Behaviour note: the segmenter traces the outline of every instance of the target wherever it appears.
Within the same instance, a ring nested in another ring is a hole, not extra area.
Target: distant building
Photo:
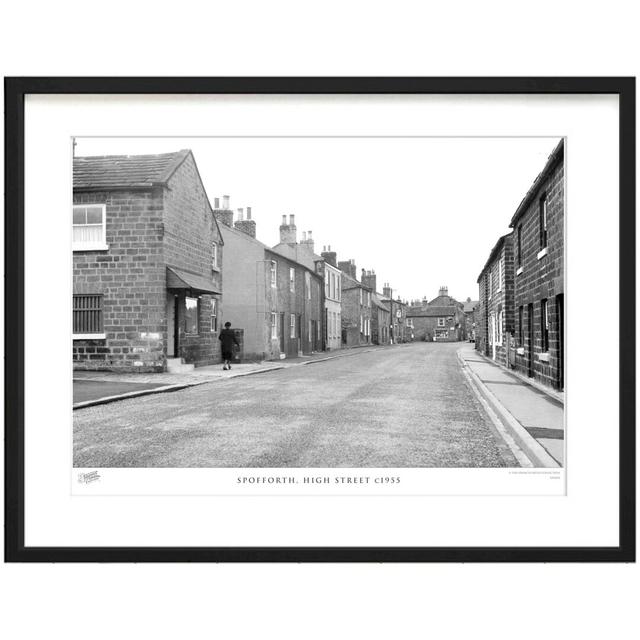
[[[485,265],[478,278],[480,299],[479,304],[479,324],[476,336],[476,349],[500,363],[506,366],[509,360],[510,339],[514,329],[514,288],[513,233],[501,237],[493,248]]]
[[[395,344],[400,343],[408,342],[412,340],[411,333],[409,330],[407,316],[408,304],[399,298],[394,300],[392,290],[389,283],[385,283],[383,289],[383,302],[389,307],[391,320],[390,332],[391,338],[391,342]]]
[[[233,223],[234,213],[227,207],[215,211],[225,243],[223,268],[228,277],[225,281],[225,311],[222,321],[229,321],[242,337],[242,357],[246,360],[276,359],[308,354],[322,349],[323,337],[323,296],[322,277],[306,259],[304,263],[296,260],[291,251],[284,253],[282,249],[271,248],[256,239],[256,223],[251,217],[251,210],[238,210],[237,221]],[[290,223],[281,225],[281,241],[290,238],[290,233],[295,233],[294,217],[290,216]]]
[[[513,234],[515,280],[514,309],[517,352],[515,367],[520,372],[557,389],[564,388],[564,245],[564,141],[561,141],[550,155],[546,164],[518,207],[510,222]]]
[[[183,150],[178,152],[152,155],[76,157],[73,162],[73,368],[144,372],[160,372],[182,364],[209,365],[220,361],[218,333],[221,309],[223,241],[192,152]]]
[[[451,342],[464,340],[465,334],[465,319],[462,303],[449,296],[447,287],[441,287],[438,296],[429,302],[425,301],[411,306],[406,311],[406,319],[412,323],[414,340],[422,340],[440,342]]]
[[[341,261],[337,264],[341,271],[342,311],[342,345],[349,347],[371,344],[371,327],[372,289],[356,279],[356,263],[352,259],[348,261]]]
[[[361,281],[371,292],[371,340],[373,344],[382,345],[390,344],[391,336],[390,330],[391,320],[390,309],[388,305],[377,292],[377,276],[374,270],[362,270],[361,277]]]
[[[463,304],[463,311],[465,315],[465,339],[469,341],[475,341],[476,337],[477,315],[477,311],[476,309],[479,303],[479,300],[472,300],[469,296]]]

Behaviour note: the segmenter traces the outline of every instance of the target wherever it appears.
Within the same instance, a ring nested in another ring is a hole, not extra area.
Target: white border
[[[68,491],[69,450],[63,445],[71,393],[64,393],[64,377],[43,366],[40,344],[26,341],[26,451],[25,504],[27,545],[314,545],[430,545],[546,546],[614,545],[618,543],[617,424],[618,342],[616,316],[609,337],[609,350],[598,350],[598,369],[607,371],[606,379],[591,375],[589,322],[572,325],[567,339],[568,393],[582,400],[569,410],[571,446],[567,460],[571,478],[567,497],[445,497],[257,498],[185,497],[73,498]],[[69,273],[69,255],[44,249],[65,246],[56,215],[44,220],[40,213],[69,206],[71,184],[68,164],[59,160],[68,156],[70,135],[427,135],[567,135],[573,153],[566,177],[571,211],[579,212],[579,230],[572,234],[567,266],[567,324],[582,316],[581,305],[597,291],[607,291],[609,308],[618,310],[618,290],[609,270],[599,269],[592,259],[592,246],[598,246],[600,260],[618,264],[618,114],[615,96],[374,96],[246,96],[133,97],[113,96],[28,96],[25,117],[26,194],[26,291],[38,289],[40,296],[26,296],[26,335],[38,335],[36,304],[52,309],[60,303],[59,284]],[[52,317],[52,335],[70,335],[67,312]],[[68,362],[67,344],[60,342],[47,357],[48,362]],[[597,224],[606,210],[611,211],[607,226]],[[47,270],[42,269],[42,255],[47,255]]]

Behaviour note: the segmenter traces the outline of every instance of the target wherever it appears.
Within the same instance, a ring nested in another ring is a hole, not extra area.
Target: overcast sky
[[[507,232],[511,217],[559,140],[555,138],[77,138],[76,156],[158,153],[190,148],[193,152],[210,200],[228,193],[232,209],[251,207],[259,240],[271,246],[279,243],[279,227],[283,214],[295,214],[299,240],[303,231],[312,230],[317,254],[328,244],[338,254],[338,260],[354,259],[359,277],[361,268],[376,270],[379,292],[388,281],[396,294],[407,299],[435,297],[443,284],[457,300],[478,299],[477,277],[498,237]]]

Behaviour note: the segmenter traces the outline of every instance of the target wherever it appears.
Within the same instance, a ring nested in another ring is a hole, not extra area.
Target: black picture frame
[[[10,562],[635,562],[635,136],[635,78],[625,77],[211,77],[5,77],[5,502],[5,561]],[[27,94],[615,94],[619,97],[620,279],[620,300],[626,306],[620,310],[619,390],[620,410],[619,437],[619,545],[610,547],[184,547],[26,547],[24,536],[25,499],[24,482],[24,318],[24,101]]]

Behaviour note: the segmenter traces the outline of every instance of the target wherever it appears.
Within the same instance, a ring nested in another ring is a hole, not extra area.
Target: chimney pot
[[[243,208],[239,208],[238,211],[238,220],[241,221],[244,219],[243,210]]]
[[[220,200],[217,196],[215,199],[214,197],[214,209],[219,209],[219,204]]]
[[[302,234],[302,240],[303,242],[306,241],[307,238],[306,231],[303,231]]]
[[[328,245],[327,250],[328,251],[330,252],[331,251],[331,247],[332,246]]]
[[[251,215],[252,215],[251,211],[251,207],[247,207],[246,210],[246,218],[247,220],[251,220]]]
[[[282,226],[286,226],[287,222],[286,224],[286,215],[282,215]]]
[[[289,217],[290,222],[288,223],[292,226],[295,225],[295,218],[294,214],[291,214]]]
[[[223,209],[229,209],[229,196],[227,195],[223,195]]]

